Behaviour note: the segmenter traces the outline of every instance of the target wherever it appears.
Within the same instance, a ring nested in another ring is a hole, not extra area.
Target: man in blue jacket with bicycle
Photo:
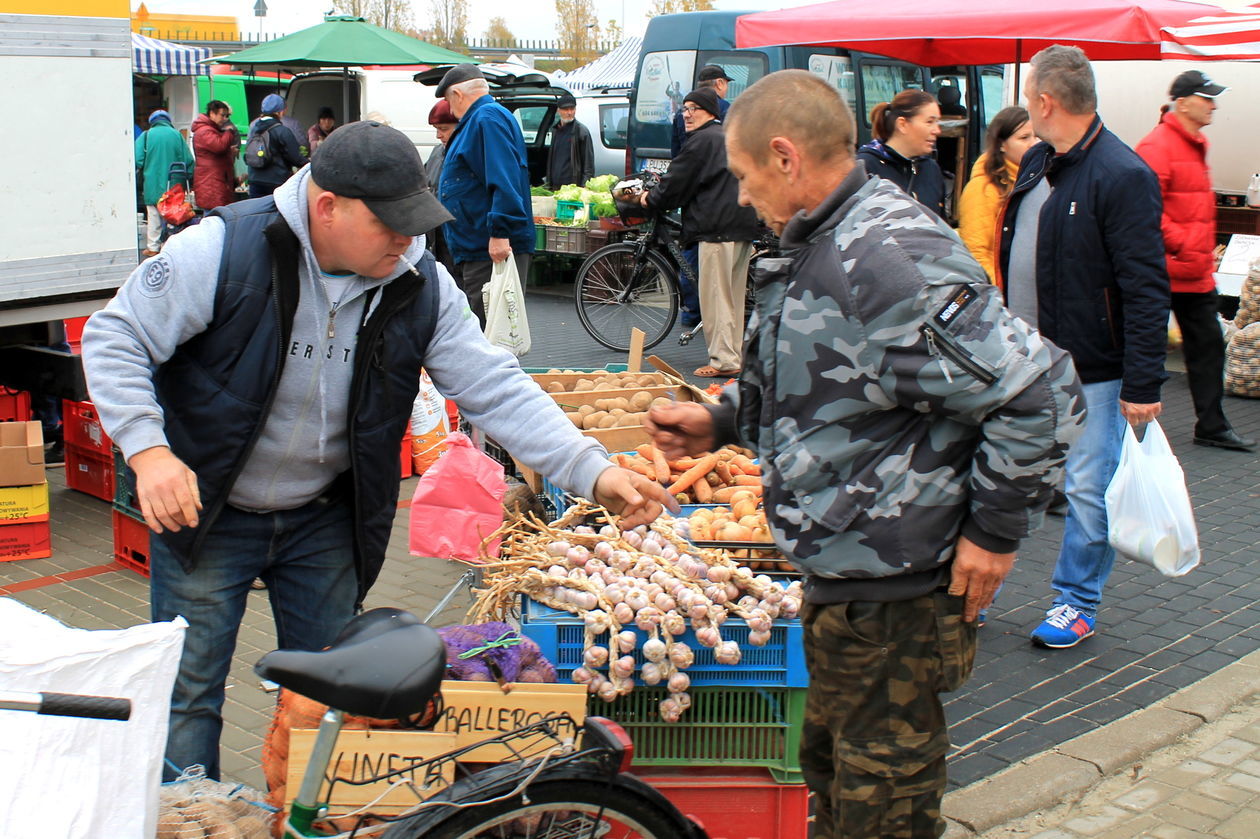
[[[455,219],[442,228],[456,266],[455,277],[484,329],[487,318],[481,292],[491,277],[493,266],[512,256],[522,280],[528,273],[535,244],[528,171],[523,136],[514,116],[490,96],[487,81],[475,65],[461,64],[448,71],[437,87],[436,96],[446,99],[460,124],[447,146],[439,187],[439,198]]]
[[[1115,550],[1109,545],[1105,492],[1118,464],[1126,422],[1139,427],[1160,414],[1170,296],[1161,229],[1162,201],[1157,177],[1138,155],[1104,127],[1096,111],[1096,95],[1091,64],[1079,48],[1054,45],[1033,56],[1025,90],[1032,126],[1043,142],[1027,151],[1003,216],[997,262],[1008,308],[1070,353],[1083,383],[1088,412],[1084,434],[1067,456],[1066,485],[1069,507],[1062,546],[1051,581],[1056,595],[1045,620],[1032,633],[1032,641],[1050,648],[1070,648],[1093,634],[1103,588],[1114,564]]]

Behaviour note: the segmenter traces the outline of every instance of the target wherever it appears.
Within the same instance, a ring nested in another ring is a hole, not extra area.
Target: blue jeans
[[[1082,385],[1088,410],[1083,435],[1069,450],[1066,462],[1066,493],[1069,509],[1066,517],[1063,541],[1052,579],[1052,586],[1057,593],[1053,606],[1068,604],[1093,617],[1098,612],[1102,591],[1114,564],[1115,552],[1108,542],[1108,524],[1104,498],[1107,487],[1117,467],[1124,436],[1125,421],[1119,409],[1120,380]]]
[[[684,311],[683,320],[684,326],[689,327],[693,326],[700,322],[701,312],[697,285],[691,281],[686,273],[681,268],[678,275],[681,301],[681,307]],[[697,280],[699,276],[699,258],[698,243],[694,243],[682,249],[683,256]]]
[[[267,584],[279,648],[317,650],[330,644],[353,615],[358,583],[353,558],[353,526],[349,502],[318,499],[294,510],[255,514],[226,506],[207,535],[194,572],[186,574],[175,557],[156,536],[151,539],[150,558],[152,620],[165,622],[181,614],[189,624],[173,693],[166,756],[180,770],[194,764],[204,764],[208,777],[219,779],[219,745],[226,680],[252,580],[261,577]],[[179,773],[167,764],[163,778],[170,781]]]

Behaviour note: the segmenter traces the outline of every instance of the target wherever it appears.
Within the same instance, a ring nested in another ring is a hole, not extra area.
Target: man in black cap
[[[558,119],[552,130],[551,148],[549,152],[546,179],[547,186],[553,190],[567,184],[584,185],[594,174],[593,141],[589,130],[576,119],[576,100],[572,93],[565,91],[556,102]]]
[[[702,67],[698,74],[697,89],[713,89],[718,99],[719,107],[718,120],[723,119],[731,103],[725,99],[731,79],[720,65],[709,64]],[[685,127],[683,117],[683,112],[681,108],[674,116],[672,127],[671,142],[671,157],[676,157],[688,138],[688,133]]]
[[[1207,161],[1208,143],[1202,129],[1211,124],[1217,106],[1216,98],[1227,90],[1196,69],[1179,74],[1170,87],[1170,102],[1164,106],[1160,122],[1134,149],[1158,176],[1163,201],[1161,227],[1171,291],[1171,307],[1181,332],[1183,355],[1196,416],[1193,443],[1248,452],[1255,448],[1255,440],[1242,437],[1232,427],[1223,411],[1225,344],[1221,330],[1215,278],[1216,215],[1215,194]]]
[[[455,218],[443,230],[456,267],[456,278],[468,297],[469,305],[484,328],[486,313],[481,293],[491,277],[494,264],[513,258],[522,281],[528,274],[535,243],[528,168],[522,132],[515,116],[491,97],[486,79],[474,64],[460,64],[447,71],[435,92],[446,99],[460,127],[447,145],[439,185],[439,197]]]
[[[721,103],[713,88],[699,88],[686,95],[682,112],[691,138],[655,188],[642,196],[643,206],[662,212],[682,207],[682,245],[698,244],[699,298],[710,362],[695,371],[696,377],[729,377],[740,373],[747,275],[753,242],[760,232],[754,210],[739,205],[739,184],[727,169],[724,129],[717,118]]]
[[[189,623],[172,701],[167,778],[196,763],[217,779],[224,685],[251,582],[260,577],[267,585],[280,648],[314,650],[331,643],[365,597],[381,570],[397,509],[399,448],[416,397],[421,367],[476,425],[568,491],[606,500],[639,524],[655,516],[667,499],[660,487],[607,464],[602,447],[580,435],[556,405],[519,367],[511,355],[486,343],[461,291],[427,251],[424,234],[452,218],[430,190],[417,149],[401,131],[370,121],[343,125],[321,144],[311,162],[269,196],[218,208],[137,268],[107,307],[92,317],[83,337],[85,371],[103,423],[134,471],[136,504],[154,534],[150,543],[152,618],[161,622],[182,615]]]

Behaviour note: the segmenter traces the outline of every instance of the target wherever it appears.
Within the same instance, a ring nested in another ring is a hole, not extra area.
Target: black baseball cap
[[[453,219],[431,190],[419,153],[407,136],[398,130],[375,121],[358,121],[338,128],[319,145],[312,158],[311,177],[318,186],[340,196],[359,199],[390,229],[403,235],[414,236],[424,234]]]
[[[733,80],[725,73],[725,69],[718,65],[710,64],[702,67],[699,72],[698,77],[698,81],[704,81],[721,79],[731,81]]]
[[[439,83],[434,94],[439,98],[444,97],[448,89],[456,84],[475,79],[485,79],[484,75],[477,66],[471,63],[464,63],[455,66],[448,70]]]
[[[1188,96],[1196,95],[1208,98],[1213,98],[1228,90],[1228,88],[1213,82],[1210,78],[1200,71],[1196,70],[1189,70],[1182,73],[1175,78],[1170,88],[1170,96],[1173,100]]]

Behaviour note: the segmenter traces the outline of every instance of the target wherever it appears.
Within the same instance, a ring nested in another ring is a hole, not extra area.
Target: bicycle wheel
[[[575,283],[575,303],[580,321],[590,336],[607,348],[620,351],[629,351],[631,331],[635,326],[645,333],[644,349],[654,347],[666,337],[674,326],[679,306],[679,292],[671,267],[663,257],[649,249],[642,259],[636,259],[636,244],[619,243],[603,247],[587,258],[580,268]]]
[[[683,839],[694,835],[677,811],[670,812],[668,801],[654,801],[631,784],[615,779],[611,782],[568,778],[540,781],[530,785],[526,792],[504,800],[456,811],[437,822],[401,822],[386,833],[386,839],[549,839],[577,839],[582,836],[603,839]]]

